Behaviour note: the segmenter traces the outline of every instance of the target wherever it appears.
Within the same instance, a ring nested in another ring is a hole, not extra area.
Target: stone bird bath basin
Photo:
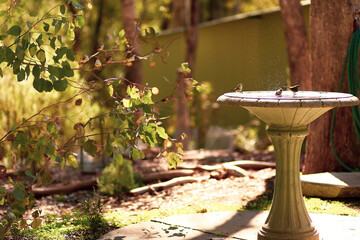
[[[274,146],[276,158],[276,178],[272,203],[268,217],[264,225],[258,233],[258,240],[292,239],[303,240],[319,240],[319,233],[313,225],[305,207],[302,194],[300,178],[300,153],[302,144],[304,139],[308,134],[308,130],[307,125],[332,108],[359,105],[359,99],[351,94],[330,92],[301,91],[294,93],[290,91],[283,91],[281,95],[277,96],[274,91],[251,91],[247,92],[237,92],[225,93],[216,100],[221,103],[239,106],[243,107],[262,120],[268,125],[267,133],[272,140]]]

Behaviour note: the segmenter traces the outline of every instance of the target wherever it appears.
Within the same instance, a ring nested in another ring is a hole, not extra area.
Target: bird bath
[[[267,133],[272,140],[274,146],[276,158],[276,177],[274,190],[274,194],[271,207],[268,217],[264,225],[258,233],[258,240],[292,239],[303,240],[319,240],[319,233],[313,225],[305,207],[302,194],[300,178],[300,153],[302,144],[304,139],[308,134],[307,124],[313,121],[332,108],[359,105],[359,99],[351,94],[330,92],[301,91],[294,93],[290,91],[285,91],[279,96],[275,95],[275,91],[250,91],[248,92],[237,92],[225,93],[217,99],[218,102],[243,107],[262,120],[268,125]]]

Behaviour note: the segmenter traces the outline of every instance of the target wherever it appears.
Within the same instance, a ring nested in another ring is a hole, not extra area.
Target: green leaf
[[[140,153],[139,155],[139,150],[135,148],[133,148],[132,151],[132,155],[131,155],[133,160],[136,161],[134,160],[138,160]]]
[[[84,150],[88,153],[93,156],[96,152],[97,151],[96,142],[95,140],[90,139],[88,140],[84,143]]]
[[[55,147],[54,146],[50,141],[46,147],[46,154],[53,155],[55,151]]]
[[[23,38],[21,40],[22,47],[24,50],[24,51],[28,48],[29,44],[29,42],[30,36],[28,32],[27,34],[25,34]]]
[[[18,74],[20,72],[20,68],[22,61],[20,59],[16,58],[13,64],[13,72],[14,74]]]
[[[43,92],[45,89],[45,80],[42,78],[35,78],[33,82],[33,87],[39,92]]]
[[[61,5],[60,8],[60,12],[61,14],[65,14],[66,9],[65,6],[66,5]]]
[[[47,128],[46,126],[48,132],[51,134],[56,132],[57,128],[55,124],[53,123],[55,122],[50,121],[52,122],[48,122],[47,124]]]
[[[25,133],[21,131],[19,131],[16,136],[16,139],[14,140],[24,143],[27,141],[27,137]]]
[[[31,43],[28,50],[30,54],[31,58],[32,57],[36,54],[37,50],[37,48],[35,44],[33,43]]]
[[[67,49],[66,54],[67,59],[71,60],[69,61],[74,61],[75,60],[74,53],[72,49]]]
[[[13,196],[14,196],[16,200],[20,201],[24,201],[25,199],[25,195],[23,191],[17,188],[15,188],[13,192]]]
[[[50,43],[50,45],[54,50],[56,46],[55,45],[56,37],[52,37],[54,38],[51,38]]]
[[[36,178],[29,169],[25,171],[25,175],[31,177],[33,180],[34,182],[36,179]]]
[[[37,57],[41,63],[45,63],[46,59],[45,51],[41,49],[38,51],[37,51],[36,55]]]
[[[57,48],[55,51],[56,55],[57,53],[56,59],[58,60],[62,58],[66,53],[67,52],[67,48],[65,47],[60,47],[62,48]]]
[[[47,92],[51,92],[53,90],[53,86],[52,82],[51,82],[47,80],[45,80],[43,87],[43,89]]]
[[[12,213],[14,212],[9,209],[7,209],[7,214],[12,220],[16,220],[16,217],[14,213]]]
[[[132,106],[130,99],[128,99],[124,98],[122,101],[122,102],[124,106],[124,107],[129,108]]]
[[[25,52],[23,48],[22,47],[18,45],[16,48],[15,53],[17,57],[20,61],[23,61],[25,56]]]
[[[124,160],[122,154],[118,153],[114,153],[113,158],[114,158],[114,162],[118,165],[121,166],[123,164]]]
[[[185,62],[181,64],[181,68],[183,72],[187,73],[191,73],[191,69],[189,67],[188,62]]]
[[[168,134],[166,133],[164,128],[162,127],[158,127],[157,129],[157,133],[160,135],[158,136],[164,139],[168,139]]]
[[[35,79],[40,77],[41,70],[39,66],[37,65],[35,65],[32,70],[32,73]]]
[[[72,77],[74,76],[74,72],[71,68],[70,64],[66,61],[63,61],[61,64],[63,68],[61,70],[62,74],[64,75],[62,76],[68,77]]]
[[[68,83],[68,81],[66,80],[57,80],[59,81],[55,81],[53,84],[54,89],[57,91],[65,91],[67,87]]]
[[[17,75],[17,81],[20,82],[24,80],[25,78],[25,70],[23,69],[21,69],[19,73]]]
[[[48,72],[53,75],[57,77],[58,78],[60,78],[59,68],[51,65],[49,65],[48,68]]]
[[[48,23],[44,22],[42,23],[44,24],[43,28],[47,33],[49,30],[50,25]]]
[[[173,152],[169,152],[167,156],[166,156],[168,164],[169,162],[169,166],[170,170],[171,168],[175,168],[180,164],[181,164],[182,161],[179,156],[178,156]]]
[[[20,26],[16,25],[12,26],[7,32],[9,35],[18,36],[20,35],[21,31],[21,30]]]
[[[59,156],[56,156],[55,159],[56,162],[61,163],[63,162],[63,158]]]
[[[125,30],[123,28],[118,34],[120,38],[124,38],[125,34]]]
[[[74,155],[70,154],[69,154],[66,159],[68,165],[74,168],[77,168],[78,167],[78,163],[76,157]]]
[[[77,24],[79,27],[83,27],[85,24],[85,20],[83,16],[82,15],[78,15],[76,16]]]
[[[36,41],[40,47],[43,43],[42,36],[42,35],[41,33],[36,40]]]
[[[15,54],[9,47],[5,47],[5,52],[4,57],[5,55],[5,61],[9,63],[10,64],[12,64],[14,60],[15,56]]]

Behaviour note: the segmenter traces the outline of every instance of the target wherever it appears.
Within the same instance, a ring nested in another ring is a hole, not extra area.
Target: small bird
[[[104,48],[104,43],[101,43],[98,48],[98,51],[102,51]]]
[[[112,56],[108,56],[105,61],[106,64],[107,62],[107,64],[112,62]]]
[[[236,92],[242,92],[243,88],[243,84],[241,83],[240,82],[234,90]]]
[[[88,55],[84,55],[79,61],[79,65],[82,65],[86,64],[89,60],[89,56]]]
[[[95,69],[100,70],[102,66],[102,64],[100,60],[98,58],[95,62]]]
[[[297,92],[298,92],[300,86],[298,83],[297,85],[291,86],[288,88],[295,94]]]
[[[284,86],[282,88],[283,91],[286,91],[288,88],[287,84],[284,84]]]
[[[283,90],[281,89],[283,88],[279,88],[275,93],[276,96],[281,96]]]

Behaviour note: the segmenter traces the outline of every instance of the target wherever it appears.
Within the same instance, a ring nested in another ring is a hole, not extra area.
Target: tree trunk
[[[184,27],[185,25],[185,13],[187,9],[186,8],[186,2],[190,1],[188,0],[173,0],[172,3],[171,7],[172,17],[170,21],[170,28],[175,28]]]
[[[283,25],[287,46],[288,59],[290,68],[290,79],[292,84],[301,84],[301,90],[311,90],[311,61],[310,57],[309,46],[306,29],[305,22],[303,15],[302,6],[299,0],[280,0],[281,14]]]
[[[209,17],[208,20],[218,19],[219,18],[223,17],[224,13],[224,9],[225,7],[226,1],[222,0],[210,0],[208,4]]]
[[[136,57],[140,55],[140,47],[137,41],[137,25],[135,21],[136,15],[136,11],[135,0],[121,0],[122,20],[125,33],[125,36],[129,43],[134,49],[132,53],[131,52],[129,57],[133,56],[134,53]],[[139,59],[135,57],[135,61],[132,62],[132,66],[128,67],[126,73],[125,78],[131,82],[137,84],[142,85],[142,65]]]
[[[353,33],[353,23],[354,17],[360,7],[359,1],[344,0],[342,1],[331,1],[313,0],[311,3],[311,27],[310,31],[311,37],[312,82],[312,89],[320,91],[337,91],[348,46]],[[309,137],[307,142],[305,163],[303,172],[307,174],[328,171],[341,171],[345,169],[336,161],[331,149],[330,138],[330,128],[333,111],[330,111],[312,123],[310,125]],[[334,128],[334,143],[336,151],[342,161],[351,168],[360,167],[360,144],[356,137],[352,119],[351,108],[338,108],[336,116]],[[347,78],[345,78],[341,91],[348,92]]]
[[[186,62],[188,62],[188,65],[192,72],[187,74],[186,74],[180,70],[178,71],[177,84],[177,91],[178,95],[177,108],[176,134],[177,135],[184,133],[188,136],[183,143],[184,149],[188,149],[188,145],[190,140],[191,135],[190,116],[187,96],[185,94],[189,84],[188,81],[192,76],[194,69],[195,65],[197,45],[198,35],[198,27],[200,4],[199,0],[191,0],[190,7],[190,14],[186,14],[191,18],[184,22],[190,23],[186,27]]]

